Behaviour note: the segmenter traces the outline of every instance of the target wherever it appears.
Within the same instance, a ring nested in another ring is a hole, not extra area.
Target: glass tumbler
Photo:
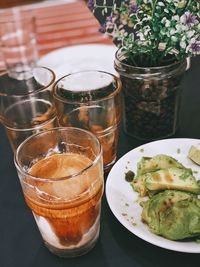
[[[104,186],[103,173],[102,150],[98,139],[90,132],[81,129],[70,127],[56,128],[38,133],[25,140],[18,148],[15,157],[15,163],[26,202],[32,211],[37,224],[45,244],[51,252],[61,257],[72,257],[79,256],[86,253],[92,249],[97,241],[99,236],[100,226],[100,220],[101,200]]]
[[[23,10],[17,7],[5,10],[0,17],[0,26],[1,52],[3,57],[4,63],[10,77],[20,80],[29,79],[31,76],[32,68],[34,68],[38,59],[38,54],[36,32],[36,21],[33,11]]]
[[[58,80],[55,84],[53,92],[59,125],[62,126],[72,126],[82,128],[93,132],[99,139],[103,148],[103,154],[104,170],[107,172],[116,160],[118,137],[118,128],[121,117],[121,81],[115,76],[106,72],[94,70],[89,71],[81,71],[67,75]]]
[[[0,121],[5,127],[9,141],[14,152],[21,142],[34,133],[57,126],[57,121],[54,102],[52,94],[52,88],[55,81],[55,76],[54,72],[47,68],[41,67],[34,67],[31,72],[31,78],[24,80],[18,80],[9,76],[9,72],[0,73]]]

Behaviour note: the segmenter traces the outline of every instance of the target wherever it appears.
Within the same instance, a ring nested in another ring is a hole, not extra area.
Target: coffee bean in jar
[[[122,92],[124,101],[123,120],[124,129],[127,134],[142,140],[153,140],[171,136],[175,133],[178,127],[178,118],[180,106],[181,88],[181,83],[186,67],[186,61],[175,62],[167,66],[155,67],[137,67],[129,65],[125,60],[118,56],[120,50],[116,53],[115,64],[115,70],[119,73],[122,83]]]

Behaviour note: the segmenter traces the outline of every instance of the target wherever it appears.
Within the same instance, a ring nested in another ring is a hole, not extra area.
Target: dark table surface
[[[86,255],[73,259],[63,259],[53,255],[45,248],[31,212],[25,203],[19,182],[13,162],[13,156],[6,137],[3,127],[0,125],[0,174],[1,178],[0,191],[0,267],[39,267],[84,266],[90,266],[101,267],[105,266],[120,267],[130,266],[137,267],[155,267],[160,266],[164,267],[173,266],[179,267],[192,266],[200,266],[200,254],[190,254],[171,251],[154,246],[142,240],[135,236],[123,227],[115,218],[111,212],[104,195],[103,200],[101,222],[101,231],[99,240],[94,249]],[[191,68],[187,72],[183,86],[182,101],[182,106],[180,116],[180,126],[175,137],[200,138],[200,58],[195,58],[192,62]],[[118,158],[137,146],[142,144],[142,142],[126,136],[121,129],[118,150]]]

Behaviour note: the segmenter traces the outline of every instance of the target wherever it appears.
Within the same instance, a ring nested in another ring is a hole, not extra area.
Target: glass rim
[[[16,169],[23,175],[26,176],[31,179],[36,181],[49,182],[56,182],[71,179],[78,176],[82,174],[92,167],[96,165],[102,155],[102,147],[99,140],[93,133],[83,129],[75,127],[55,127],[35,134],[29,137],[22,142],[17,148],[16,152],[14,156],[14,161]],[[49,178],[37,177],[33,176],[28,172],[24,170],[23,169],[20,164],[18,155],[19,155],[21,149],[32,139],[50,132],[66,131],[69,130],[73,130],[86,133],[87,135],[91,136],[93,140],[95,140],[96,143],[98,147],[98,153],[95,157],[91,164],[84,168],[80,171],[73,174],[58,178]]]
[[[9,97],[21,98],[22,97],[34,95],[38,93],[43,91],[52,85],[53,85],[56,79],[56,73],[55,75],[54,71],[47,67],[40,66],[36,66],[32,68],[34,69],[32,70],[39,68],[48,70],[51,74],[52,76],[50,82],[49,81],[48,85],[43,86],[40,88],[36,90],[32,91],[22,94],[14,94],[2,93],[0,90],[0,96]],[[9,72],[10,71],[6,70],[1,73],[0,74],[0,78],[2,75],[9,74]]]
[[[174,67],[181,64],[185,63],[186,65],[186,58],[183,59],[179,61],[178,60],[169,64],[163,65],[162,66],[142,67],[132,65],[125,63],[121,60],[120,61],[119,55],[120,57],[119,53],[123,53],[122,49],[124,48],[119,48],[115,53],[115,58],[114,62],[116,63],[116,59],[122,66],[126,66],[124,67],[140,70],[149,69],[153,70],[157,71],[155,70],[160,70],[168,68]]]
[[[54,122],[55,119],[56,121],[57,117],[55,110],[54,113],[51,114],[50,119],[39,124],[34,125],[32,128],[16,128],[18,127],[13,128],[8,125],[7,124],[3,122],[4,126],[7,130],[18,132],[24,132],[36,130],[39,130],[46,125],[47,125]],[[1,119],[0,121],[1,123]]]
[[[112,98],[118,93],[120,92],[122,88],[122,84],[120,78],[113,74],[106,71],[100,70],[83,70],[75,72],[74,72],[63,76],[56,81],[53,87],[53,96],[58,100],[63,102],[64,103],[69,103],[67,102],[74,103],[80,103],[80,101],[76,100],[67,99],[63,97],[62,97],[57,93],[58,87],[58,83],[67,77],[71,76],[72,75],[80,73],[97,72],[104,73],[109,75],[113,77],[116,82],[117,85],[115,89],[112,93],[107,96],[101,97],[103,98],[98,98],[94,100],[90,100],[90,103],[94,103],[102,100],[106,100]],[[79,90],[81,91],[76,91],[76,93],[86,92],[88,91],[83,91]],[[70,92],[74,92],[71,90],[66,90],[66,91]],[[88,92],[91,92],[89,89]]]

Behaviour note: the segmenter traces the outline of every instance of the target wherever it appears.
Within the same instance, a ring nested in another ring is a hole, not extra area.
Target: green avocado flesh
[[[152,198],[145,202],[143,202],[142,221],[147,224],[152,232],[156,234],[164,237],[171,240],[180,240],[188,238],[200,236],[200,201],[196,195],[189,193],[180,191],[172,190],[166,190],[153,196]]]
[[[199,194],[200,192],[200,185],[193,175],[192,170],[185,167],[175,159],[169,156],[160,154],[162,155],[157,155],[151,158],[144,157],[139,161],[137,169],[137,174],[131,183],[133,189],[139,193],[142,197],[147,195],[151,196],[160,191],[165,190],[173,189],[178,190]]]
[[[139,175],[144,174],[150,172],[156,171],[162,169],[166,169],[174,167],[179,168],[184,168],[184,166],[175,159],[174,158],[164,154],[160,154],[153,157],[142,157],[142,159],[138,162],[137,167],[137,174]]]

